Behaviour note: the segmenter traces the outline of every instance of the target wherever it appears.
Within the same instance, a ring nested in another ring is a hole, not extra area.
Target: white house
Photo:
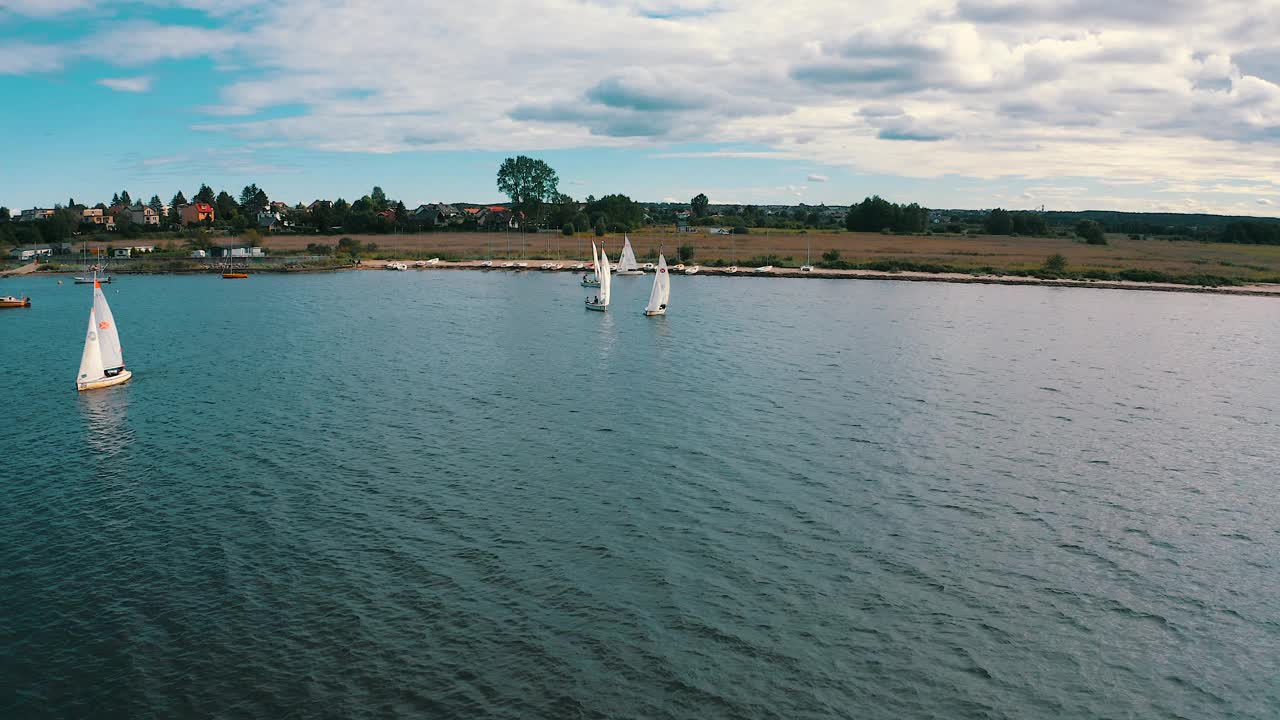
[[[207,257],[206,251],[202,249],[198,249],[191,252],[190,257],[197,259],[202,259]]]
[[[23,246],[16,247],[11,250],[10,256],[15,259],[27,261],[33,260],[39,257],[51,257],[53,253],[51,248],[44,246]]]

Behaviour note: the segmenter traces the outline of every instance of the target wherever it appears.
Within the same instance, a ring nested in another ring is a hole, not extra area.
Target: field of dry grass
[[[805,262],[807,246],[815,263],[826,250],[839,250],[841,259],[856,263],[883,260],[897,260],[967,269],[1025,270],[1041,266],[1049,255],[1063,254],[1071,271],[1142,269],[1174,275],[1214,275],[1250,281],[1280,278],[1280,247],[1154,240],[1131,240],[1122,235],[1110,235],[1108,246],[1091,246],[1075,239],[992,236],[969,237],[957,235],[897,236],[874,233],[753,231],[750,235],[713,235],[705,233],[681,233],[659,230],[641,230],[629,235],[641,260],[663,250],[671,260],[682,243],[694,246],[694,262],[705,263],[720,259],[746,265],[756,258],[771,254],[779,259],[775,264],[797,266]],[[378,255],[391,254],[409,258],[439,256],[447,259],[494,258],[559,259],[589,259],[592,235],[564,236],[558,233],[426,233],[416,234],[353,236],[362,242],[378,244]],[[339,237],[283,236],[269,237],[265,243],[269,250],[301,250],[309,243],[335,244]],[[623,241],[621,235],[609,234],[603,239],[611,257],[616,257]]]

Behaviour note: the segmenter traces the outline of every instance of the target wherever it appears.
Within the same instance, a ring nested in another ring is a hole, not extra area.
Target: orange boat
[[[28,296],[24,296],[20,298],[15,296],[4,296],[0,298],[0,307],[31,307],[31,302]]]
[[[234,272],[228,272],[222,274],[223,279],[244,279],[249,277],[248,273]]]

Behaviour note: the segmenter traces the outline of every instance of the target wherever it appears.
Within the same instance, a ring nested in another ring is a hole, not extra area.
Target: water
[[[1280,307],[1268,299],[1153,293],[856,281],[675,278],[670,316],[642,318],[649,278],[618,278],[609,314],[585,313],[574,276],[436,271],[249,278],[129,277],[108,288],[134,381],[125,387],[79,395],[72,389],[91,292],[42,277],[0,286],[33,295],[34,308],[0,314],[3,356],[0,506],[0,717],[45,717],[1052,718],[1272,718],[1280,716],[1280,503],[1277,499]]]

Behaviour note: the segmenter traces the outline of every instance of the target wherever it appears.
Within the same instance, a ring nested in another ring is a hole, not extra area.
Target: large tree
[[[244,187],[239,197],[239,205],[247,212],[257,211],[263,208],[255,205],[260,191],[256,183]]]
[[[215,211],[215,216],[218,221],[232,221],[239,213],[239,207],[233,197],[224,190],[219,193],[213,203]]]
[[[709,204],[709,200],[705,194],[700,193],[691,199],[691,206],[694,216],[699,218],[707,216],[707,209]]]
[[[163,207],[163,203],[158,195],[153,195],[148,204],[157,214],[160,213]]]
[[[184,194],[179,190],[173,197],[170,204],[174,207],[179,207],[187,204],[187,200]]]
[[[559,197],[558,186],[558,177],[555,171],[544,161],[521,155],[515,158],[508,158],[504,160],[497,174],[497,188],[509,197],[516,210],[524,213],[527,218],[535,224],[539,221],[543,205],[554,201]]]
[[[119,198],[119,202],[124,205],[129,206],[133,204],[132,200],[127,190],[121,192]]]
[[[208,204],[212,204],[215,199],[215,194],[211,187],[205,184],[202,184],[199,190],[192,199],[196,202],[200,202]]]

